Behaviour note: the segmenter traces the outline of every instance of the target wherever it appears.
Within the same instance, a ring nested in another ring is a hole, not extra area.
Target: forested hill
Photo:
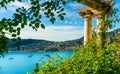
[[[76,45],[81,45],[83,40],[83,36],[82,38],[74,40],[67,41],[61,42],[57,42],[42,40],[28,39],[23,39],[19,42],[22,43],[20,45],[20,49],[18,49],[18,48],[13,46],[14,44],[15,43],[10,40],[9,45],[8,43],[9,51],[22,51],[26,52],[35,51],[56,51],[65,50],[69,50],[73,49]]]
[[[117,29],[113,31],[111,31],[107,33],[107,37],[113,37],[118,34],[120,34],[120,28],[118,29]]]

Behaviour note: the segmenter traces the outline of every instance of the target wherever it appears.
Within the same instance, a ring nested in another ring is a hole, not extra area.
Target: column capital
[[[86,12],[79,12],[80,16],[84,18],[91,19],[93,17],[93,13],[89,10],[84,11]]]
[[[106,12],[104,11],[98,11],[100,12],[95,15],[97,19],[104,18]]]

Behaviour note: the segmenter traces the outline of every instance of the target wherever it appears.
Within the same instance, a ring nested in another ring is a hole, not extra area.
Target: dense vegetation
[[[98,49],[96,46],[96,45],[95,41],[90,42],[90,43],[85,46],[79,46],[75,48],[78,50],[78,51],[69,58],[66,60],[64,60],[61,62],[58,61],[62,58],[58,57],[60,58],[56,61],[57,60],[53,60],[51,59],[47,61],[47,62],[43,64],[41,68],[35,73],[40,74],[120,74],[120,34],[116,36],[115,37],[112,41],[109,39],[106,40],[105,47],[103,49],[99,50]]]

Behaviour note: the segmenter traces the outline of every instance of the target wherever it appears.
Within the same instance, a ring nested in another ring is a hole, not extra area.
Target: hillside
[[[112,38],[116,35],[120,34],[120,28],[118,29],[117,29],[113,31],[107,32],[107,37],[110,38],[111,37]]]
[[[73,49],[76,45],[81,45],[83,40],[83,36],[82,38],[74,40],[67,41],[61,42],[57,42],[42,40],[28,39],[22,39],[20,42],[20,49],[16,48],[18,47],[13,46],[14,44],[15,43],[10,40],[9,44],[8,45],[9,51],[23,51],[27,52],[34,51],[56,51],[60,50],[58,51],[63,50],[69,50]]]

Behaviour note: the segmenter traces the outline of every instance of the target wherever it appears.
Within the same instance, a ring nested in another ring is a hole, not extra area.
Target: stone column
[[[80,13],[80,14],[84,19],[84,45],[85,45],[90,41],[92,40],[92,19],[93,13],[92,12],[87,10],[87,11]]]
[[[105,32],[106,34],[105,30],[106,32],[105,28],[104,17],[104,12],[101,12],[95,16],[97,16],[97,24],[96,28],[97,40],[97,46],[100,46],[98,47],[103,48],[104,46],[105,41],[106,37]]]

